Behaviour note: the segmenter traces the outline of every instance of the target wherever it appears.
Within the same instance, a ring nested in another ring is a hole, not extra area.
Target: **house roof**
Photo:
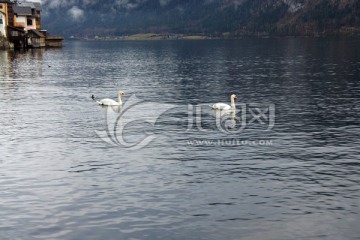
[[[23,15],[28,16],[32,16],[32,8],[30,7],[15,5],[14,8],[14,12],[15,14],[25,16]]]
[[[20,2],[16,5],[22,7],[29,7],[33,9],[40,10],[41,10],[41,3],[37,2]]]
[[[39,31],[37,30],[29,30],[28,33],[32,33],[36,36],[40,38],[45,38],[45,35]]]
[[[36,10],[40,11],[41,9],[41,3],[35,2],[33,3],[36,8]]]
[[[33,9],[40,11],[41,9],[41,5],[40,3],[26,2],[21,2],[14,6],[14,13],[18,15],[27,16],[32,16],[33,14]]]
[[[7,28],[13,30],[14,31],[18,31],[24,33],[25,33],[25,32],[24,28],[22,28],[11,26],[8,25]]]

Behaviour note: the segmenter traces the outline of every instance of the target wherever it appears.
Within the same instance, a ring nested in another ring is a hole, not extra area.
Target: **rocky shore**
[[[0,37],[0,50],[6,50],[13,49],[14,47],[14,45],[8,41],[4,37]]]

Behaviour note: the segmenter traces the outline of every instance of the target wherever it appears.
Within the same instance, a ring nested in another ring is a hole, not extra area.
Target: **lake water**
[[[63,49],[35,50],[24,53],[0,51],[0,239],[202,239],[206,240],[229,239],[268,239],[277,240],[300,239],[359,239],[360,206],[360,39],[284,39],[243,39],[239,40],[128,42],[124,41],[104,42],[65,41]],[[91,100],[91,96],[116,99],[119,89],[125,92],[122,109],[101,107]],[[236,113],[226,113],[220,116],[206,105],[218,102],[230,103],[232,93],[238,95]]]

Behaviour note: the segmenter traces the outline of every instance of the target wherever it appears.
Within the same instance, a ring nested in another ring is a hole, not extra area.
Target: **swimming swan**
[[[210,105],[211,108],[215,110],[235,110],[235,101],[237,98],[238,97],[234,94],[232,94],[230,98],[231,98],[231,105],[230,105],[223,103],[216,103],[212,105]]]
[[[119,91],[118,96],[118,102],[115,101],[111,99],[103,99],[99,101],[95,101],[100,105],[109,106],[118,106],[122,105],[122,96],[125,96],[125,93],[123,91]],[[95,100],[95,98],[96,97],[92,96],[93,100]]]

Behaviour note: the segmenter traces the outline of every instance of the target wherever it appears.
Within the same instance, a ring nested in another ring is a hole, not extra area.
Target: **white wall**
[[[1,12],[0,13],[0,17],[2,20],[2,24],[0,24],[0,29],[1,35],[6,37],[6,30],[5,19],[6,21],[5,14]]]
[[[26,16],[19,16],[17,17],[16,18],[16,23],[21,23],[26,24],[23,26],[26,26],[27,20]]]
[[[35,18],[31,18],[32,20],[32,25],[26,25],[25,31],[26,30],[31,30],[36,29],[36,22]]]

